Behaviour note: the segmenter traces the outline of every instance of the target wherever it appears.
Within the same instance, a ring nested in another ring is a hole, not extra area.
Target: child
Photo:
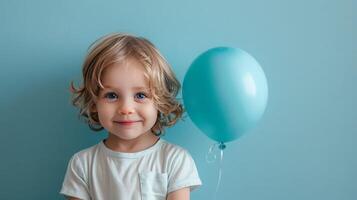
[[[180,88],[180,84],[166,61],[152,43],[145,39],[127,34],[119,34],[115,33],[104,37],[94,43],[85,60],[83,67],[83,85],[77,90],[71,82],[71,90],[73,94],[73,104],[80,109],[80,114],[92,130],[97,131],[104,129],[108,132],[108,137],[97,144],[74,154],[69,163],[60,193],[71,199],[120,200],[189,200],[190,191],[199,186],[201,182],[193,159],[186,150],[176,145],[168,143],[160,137],[166,127],[172,126],[182,117],[183,107],[175,98]]]

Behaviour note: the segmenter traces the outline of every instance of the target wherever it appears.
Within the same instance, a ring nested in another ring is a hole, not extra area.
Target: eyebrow
[[[130,89],[137,90],[149,90],[149,88],[148,87],[138,86],[137,87],[133,87]],[[111,86],[104,86],[104,89],[119,89]]]

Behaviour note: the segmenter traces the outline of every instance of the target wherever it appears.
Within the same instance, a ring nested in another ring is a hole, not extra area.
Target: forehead
[[[149,81],[145,73],[144,66],[140,62],[135,59],[128,59],[120,63],[115,63],[105,68],[102,74],[101,78],[101,82],[105,88],[122,89],[120,90],[129,89],[145,89],[149,87]]]

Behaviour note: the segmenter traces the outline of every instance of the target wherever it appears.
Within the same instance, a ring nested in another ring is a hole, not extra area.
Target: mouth
[[[141,121],[114,121],[114,123],[127,126],[132,125]]]

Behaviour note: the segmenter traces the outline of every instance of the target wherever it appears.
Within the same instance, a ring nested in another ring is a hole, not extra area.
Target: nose
[[[133,103],[130,100],[126,99],[128,100],[123,100],[120,104],[118,108],[118,113],[120,113],[122,115],[128,115],[134,113],[134,107]]]

